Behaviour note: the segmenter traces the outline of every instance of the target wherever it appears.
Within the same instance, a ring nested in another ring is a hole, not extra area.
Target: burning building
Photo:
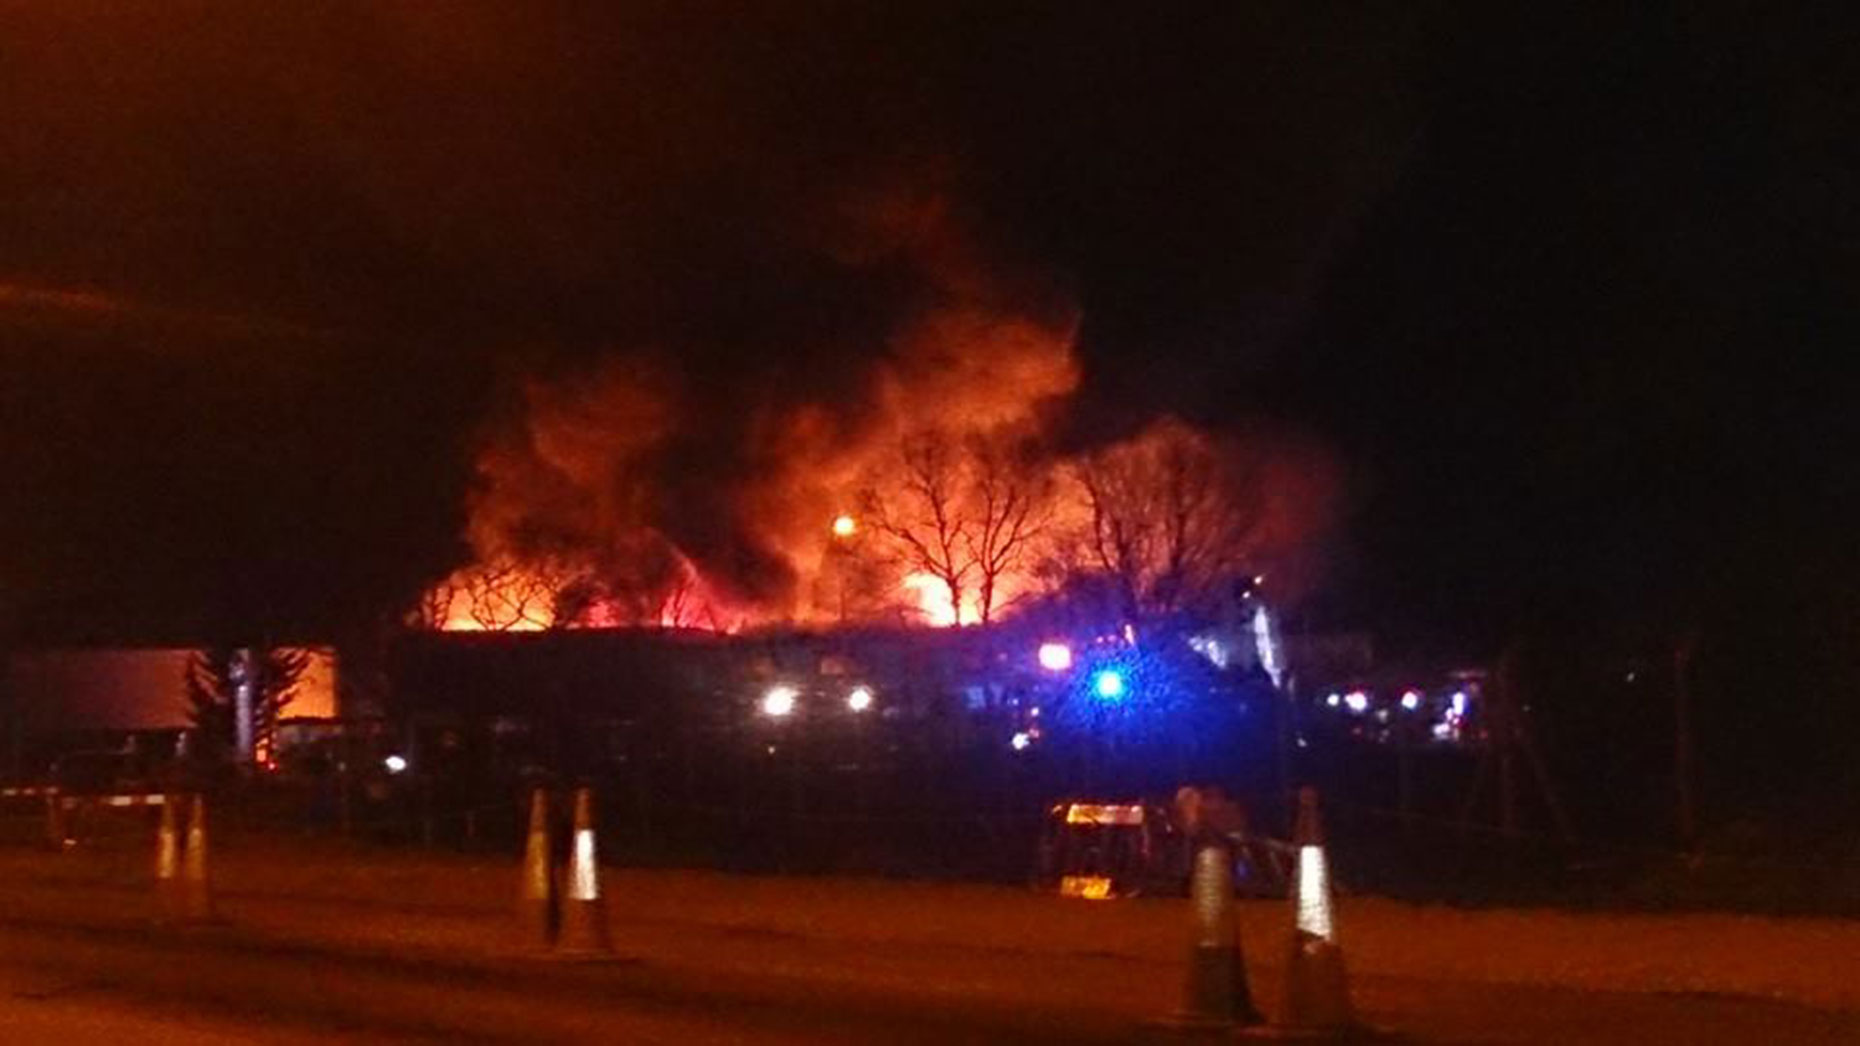
[[[940,194],[887,192],[836,206],[819,250],[837,270],[905,289],[854,345],[821,355],[767,331],[768,344],[745,366],[740,344],[725,375],[706,373],[710,361],[670,346],[631,348],[525,375],[480,438],[464,536],[472,559],[428,591],[412,616],[426,628],[490,631],[653,626],[731,632],[773,626],[978,624],[1014,612],[1083,572],[1119,579],[1128,614],[1175,609],[1234,577],[1271,571],[1288,581],[1297,575],[1331,511],[1333,475],[1323,455],[1282,434],[1215,437],[1168,418],[1119,446],[1062,453],[1049,437],[1080,382],[1077,311],[1050,287],[985,259]]]

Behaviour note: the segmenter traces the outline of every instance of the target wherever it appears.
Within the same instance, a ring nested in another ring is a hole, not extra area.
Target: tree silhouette
[[[196,757],[213,763],[244,756],[236,750],[240,732],[238,718],[242,704],[248,709],[252,762],[268,768],[275,760],[277,727],[283,711],[294,698],[296,686],[309,662],[310,652],[299,648],[253,648],[218,646],[194,652],[189,658],[185,678],[191,718],[196,728]]]
[[[1085,456],[1074,467],[1089,513],[1081,546],[1088,566],[1112,578],[1128,621],[1153,620],[1191,611],[1208,611],[1241,579],[1253,573],[1266,508],[1260,461],[1237,447],[1221,444],[1177,419],[1165,418],[1136,438]]]
[[[959,440],[940,435],[924,435],[903,441],[889,474],[872,478],[860,499],[867,524],[883,538],[893,558],[913,573],[927,575],[944,587],[956,625],[970,612],[986,625],[999,609],[1003,580],[1030,568],[1034,543],[1043,535],[1053,507],[1052,476],[1031,466],[1018,445],[1006,436],[975,435]],[[972,608],[964,600],[971,592],[976,596]]]

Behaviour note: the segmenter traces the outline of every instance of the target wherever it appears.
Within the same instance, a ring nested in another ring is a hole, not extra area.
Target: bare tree
[[[566,620],[557,613],[564,594],[570,590],[573,576],[548,564],[518,564],[507,559],[463,567],[422,594],[408,616],[414,625],[428,629],[465,628],[487,631],[506,631],[552,627]]]
[[[560,586],[540,571],[508,564],[495,564],[476,569],[466,576],[466,591],[471,619],[484,631],[507,631],[551,626],[554,622],[554,607]]]
[[[991,623],[1002,578],[1022,570],[1031,564],[1034,543],[1043,535],[1051,518],[1052,484],[1050,476],[1032,467],[1018,451],[1004,440],[976,437],[968,442],[967,525],[963,534],[978,580],[977,608],[982,624]]]
[[[435,584],[422,592],[406,619],[409,627],[431,630],[437,630],[445,627],[455,600],[462,597],[464,589],[454,575]]]
[[[890,491],[870,485],[861,496],[862,511],[869,526],[889,539],[898,559],[912,572],[927,574],[945,587],[958,626],[961,622],[966,583],[976,564],[971,550],[973,521],[967,517],[963,503],[964,471],[958,446],[946,437],[934,435],[909,439],[901,445],[896,486]]]
[[[1166,418],[1137,438],[1085,456],[1074,468],[1089,511],[1085,542],[1093,566],[1114,580],[1125,613],[1132,621],[1164,617],[1214,603],[1230,583],[1250,572],[1264,506],[1257,467],[1234,448],[1222,446],[1179,420]]]
[[[941,435],[921,436],[905,441],[893,463],[895,471],[868,486],[860,501],[868,526],[884,539],[894,561],[902,563],[909,572],[934,578],[946,592],[957,625],[967,614],[987,625],[1001,608],[1005,580],[1032,570],[1034,544],[1046,533],[1054,502],[1052,477],[1029,462],[1018,443],[1005,434],[976,434],[960,440]]]

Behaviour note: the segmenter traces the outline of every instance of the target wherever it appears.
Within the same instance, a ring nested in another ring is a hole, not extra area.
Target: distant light
[[[1139,804],[1099,804],[1073,803],[1068,805],[1064,823],[1106,826],[1141,826],[1145,820],[1144,807]]]
[[[1405,710],[1414,711],[1420,707],[1423,695],[1417,690],[1410,689],[1404,692],[1401,697],[1401,705]]]
[[[1018,751],[1023,751],[1030,747],[1032,740],[1031,736],[1026,732],[1015,732],[1010,739],[1010,745],[1013,750]]]
[[[1367,710],[1369,703],[1369,698],[1366,692],[1360,690],[1349,693],[1345,697],[1345,702],[1348,708],[1352,713],[1361,714]]]
[[[1096,673],[1093,678],[1093,690],[1099,697],[1114,700],[1123,696],[1126,690],[1126,683],[1122,674],[1115,669],[1105,669]]]
[[[1068,644],[1057,642],[1047,642],[1040,645],[1037,652],[1038,663],[1047,671],[1060,672],[1070,669],[1073,664],[1073,652]]]
[[[843,514],[836,517],[831,524],[832,533],[838,537],[850,537],[858,531],[858,521],[850,515]]]
[[[861,712],[870,708],[873,702],[873,694],[870,688],[863,686],[859,686],[852,689],[847,695],[847,707],[854,712]]]
[[[1465,716],[1469,699],[1464,691],[1456,691],[1451,698],[1451,713],[1456,718],[1461,718]]]
[[[1197,635],[1189,639],[1189,646],[1217,668],[1226,669],[1229,663],[1229,652],[1217,637],[1210,635]]]
[[[1328,695],[1326,699],[1326,704],[1330,707],[1335,708],[1340,706],[1342,702],[1342,695],[1338,693],[1334,692]]]
[[[403,756],[396,754],[391,754],[384,759],[383,764],[389,774],[398,774],[404,772],[408,767],[408,762]]]
[[[761,703],[763,713],[772,717],[785,717],[794,712],[798,695],[793,686],[779,685],[767,690]]]
[[[1275,687],[1283,687],[1284,661],[1276,630],[1266,607],[1262,604],[1255,608],[1252,620],[1252,625],[1259,664],[1267,673]]]

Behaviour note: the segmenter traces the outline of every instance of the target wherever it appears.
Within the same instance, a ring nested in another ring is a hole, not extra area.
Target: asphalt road
[[[429,867],[391,856],[343,858],[348,880],[299,860],[301,879],[274,870],[265,881],[223,882],[218,895],[227,924],[198,930],[159,925],[136,859],[114,871],[84,855],[16,855],[0,863],[0,1043],[202,1043],[262,1042],[1091,1043],[1182,1041],[1150,1023],[1174,1005],[1183,974],[1172,945],[1093,946],[1094,934],[1064,935],[1071,924],[1125,925],[1131,913],[1175,918],[1175,909],[1076,908],[957,886],[844,884],[828,880],[735,882],[702,873],[634,873],[608,898],[621,961],[585,964],[552,961],[527,950],[507,912],[507,872],[495,864],[482,867],[482,888],[446,865],[447,882],[465,881],[452,895],[430,886]],[[1598,990],[1504,984],[1376,970],[1352,974],[1355,1002],[1369,1021],[1403,1041],[1422,1043],[1860,1043],[1860,1012],[1735,995]],[[787,920],[748,918],[782,903],[789,912],[805,908],[811,895],[850,892],[916,900],[918,925],[877,933],[861,907],[837,923],[834,904]],[[1277,987],[1270,943],[1254,938],[1254,990],[1269,1009]],[[982,933],[1022,907],[1032,910],[1042,939],[1029,947],[1018,933]],[[976,925],[935,932],[981,908]],[[268,855],[232,869],[279,869]]]
[[[65,926],[10,919],[0,930],[0,1040],[17,1043],[450,1042],[921,1043],[1162,1042],[1176,1038],[1137,1019],[1108,1017],[1096,1007],[1018,1009],[928,985],[916,995],[850,988],[844,979],[773,974],[748,978],[641,960],[589,965],[513,960],[458,962],[306,948],[256,937],[234,928],[188,932]],[[1860,1024],[1848,1015],[1746,999],[1607,994],[1378,981],[1368,987],[1371,1016],[1403,1042],[1846,1043],[1860,1042]]]

